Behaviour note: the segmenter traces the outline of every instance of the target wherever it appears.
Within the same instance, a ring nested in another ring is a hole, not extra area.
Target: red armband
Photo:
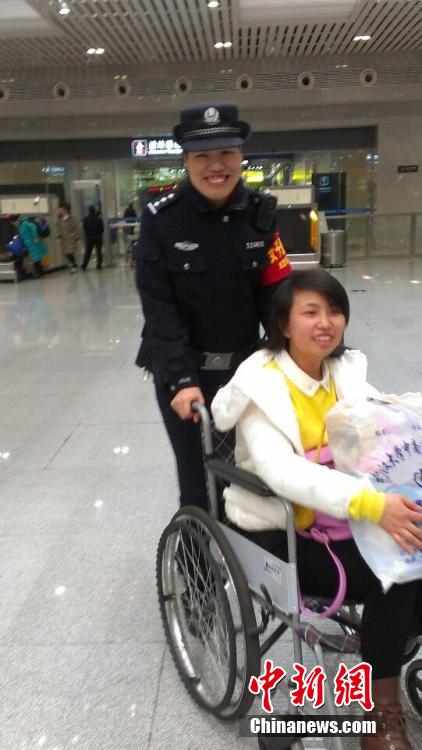
[[[278,231],[277,231],[274,236],[273,240],[267,252],[267,256],[269,263],[262,271],[260,282],[260,286],[268,286],[276,283],[289,274],[292,270],[289,259],[282,244]]]

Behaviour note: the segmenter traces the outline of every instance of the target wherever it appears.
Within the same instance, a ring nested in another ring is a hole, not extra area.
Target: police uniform
[[[218,388],[229,380],[237,366],[258,347],[260,322],[266,326],[271,298],[275,287],[291,268],[275,228],[274,206],[271,197],[250,190],[240,181],[224,208],[217,208],[188,182],[169,195],[148,205],[143,211],[140,238],[135,248],[136,280],[142,303],[145,321],[137,364],[153,373],[158,401],[176,458],[182,503],[208,507],[199,428],[192,420],[182,421],[170,406],[171,399],[183,388],[200,387],[208,407]],[[246,124],[237,122],[237,108],[230,105],[216,105],[212,107],[194,108],[182,114],[182,124],[175,129],[175,135],[185,150],[219,149],[244,143]],[[201,118],[211,110],[218,113],[219,121],[211,124]],[[206,134],[197,142],[199,132]]]

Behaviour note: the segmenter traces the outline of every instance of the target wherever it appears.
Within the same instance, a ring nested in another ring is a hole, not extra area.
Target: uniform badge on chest
[[[249,250],[255,249],[264,248],[264,242],[263,240],[261,241],[250,241],[246,243],[246,249]]]
[[[175,248],[182,251],[186,252],[190,252],[195,250],[199,248],[199,244],[187,241],[182,241],[184,242],[176,242],[174,245]]]

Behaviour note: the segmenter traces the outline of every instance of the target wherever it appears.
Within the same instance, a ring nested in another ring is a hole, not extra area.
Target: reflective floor
[[[155,404],[151,385],[133,364],[142,324],[138,299],[129,270],[113,269],[71,276],[64,272],[18,285],[0,284],[0,685],[0,750],[155,750],[172,747],[182,750],[221,750],[257,747],[256,740],[239,739],[237,725],[221,724],[195,706],[179,682],[164,640],[156,601],[154,559],[159,535],[178,505],[172,457]],[[419,342],[422,323],[422,261],[388,261],[357,263],[336,272],[350,293],[353,314],[347,341],[370,355],[370,381],[387,392],[422,389],[422,349]],[[271,656],[282,665],[287,653],[279,647]],[[420,737],[420,727],[411,719],[412,732]],[[324,748],[323,741],[313,741],[308,748]],[[347,748],[358,749],[356,739]]]

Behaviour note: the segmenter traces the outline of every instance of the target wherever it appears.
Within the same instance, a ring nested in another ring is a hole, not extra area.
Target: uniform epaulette
[[[148,208],[152,214],[156,214],[164,208],[170,205],[178,199],[180,195],[179,191],[175,191],[155,201],[148,204]]]

